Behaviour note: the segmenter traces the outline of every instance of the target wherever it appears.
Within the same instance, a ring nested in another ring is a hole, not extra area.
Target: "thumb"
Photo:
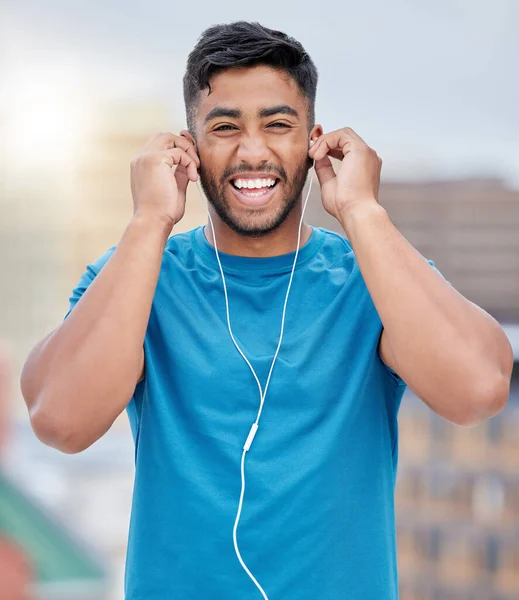
[[[187,187],[190,180],[189,179],[186,167],[182,165],[178,165],[176,168],[174,176],[175,176],[177,186],[179,193],[184,194],[186,193]]]
[[[333,166],[329,157],[326,154],[323,158],[315,161],[315,170],[321,187],[330,180],[335,178],[336,176]]]

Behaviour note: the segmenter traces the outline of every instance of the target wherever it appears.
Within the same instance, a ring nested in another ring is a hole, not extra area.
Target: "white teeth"
[[[257,180],[249,179],[238,179],[234,180],[234,186],[240,189],[242,188],[253,189],[255,188],[260,189],[266,187],[272,187],[275,183],[275,179],[255,179]]]

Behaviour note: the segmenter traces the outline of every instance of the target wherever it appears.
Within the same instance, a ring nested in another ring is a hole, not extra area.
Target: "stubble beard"
[[[309,166],[312,166],[312,161],[308,159],[300,164],[291,180],[287,182],[287,178],[284,170],[275,170],[275,176],[280,178],[278,185],[282,184],[285,188],[285,195],[281,202],[278,199],[276,208],[268,206],[268,214],[258,214],[260,209],[250,209],[244,208],[245,216],[239,216],[234,213],[226,195],[226,189],[229,185],[229,178],[232,174],[224,173],[221,184],[216,184],[216,178],[209,174],[201,165],[199,171],[200,181],[205,194],[209,202],[223,222],[227,224],[237,234],[247,237],[262,237],[276,230],[286,219],[292,211],[300,198],[307,178]],[[256,171],[267,170],[264,168],[246,168],[241,171]],[[239,178],[239,172],[234,175]],[[228,189],[227,193],[233,193]]]

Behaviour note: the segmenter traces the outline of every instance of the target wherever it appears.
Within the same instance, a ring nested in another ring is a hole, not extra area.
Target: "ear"
[[[316,141],[319,137],[323,135],[323,129],[321,125],[319,124],[314,125],[314,126],[310,132],[309,137],[309,146],[311,146],[310,142],[313,140]]]
[[[180,136],[184,137],[190,141],[196,149],[196,146],[197,148],[196,141],[192,135],[188,130],[181,130],[180,135]]]

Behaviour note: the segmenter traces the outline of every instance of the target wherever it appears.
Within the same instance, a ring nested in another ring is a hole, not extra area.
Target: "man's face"
[[[273,231],[282,224],[300,197],[312,161],[308,158],[309,136],[307,120],[307,101],[300,93],[295,82],[284,73],[266,66],[248,68],[231,68],[211,77],[211,93],[204,91],[198,108],[197,123],[197,147],[201,163],[199,174],[204,192],[220,218],[231,228],[241,235],[258,237]],[[322,131],[321,126],[315,126],[312,132]]]

